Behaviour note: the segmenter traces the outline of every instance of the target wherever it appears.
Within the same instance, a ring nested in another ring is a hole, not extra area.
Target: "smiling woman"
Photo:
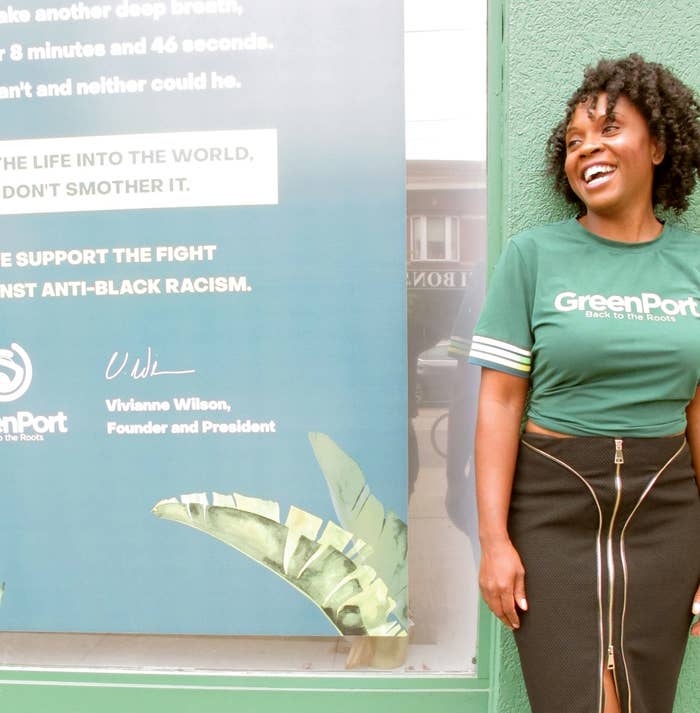
[[[580,210],[585,211],[586,203],[569,181],[567,157],[572,148],[580,147],[580,138],[575,131],[579,119],[584,119],[584,124],[602,122],[599,128],[605,137],[615,138],[624,128],[625,108],[628,112],[627,120],[633,122],[637,131],[647,132],[653,145],[665,153],[653,172],[652,204],[680,213],[688,209],[689,197],[695,186],[698,167],[700,163],[700,130],[697,119],[700,109],[697,98],[692,90],[679,81],[667,68],[657,64],[644,62],[637,54],[620,61],[602,61],[594,68],[589,68],[585,74],[583,83],[568,101],[564,118],[553,130],[547,146],[548,168],[554,179],[554,188]],[[634,121],[642,118],[644,127]]]
[[[533,713],[671,713],[677,681],[693,613],[700,613],[700,496],[700,329],[700,244],[697,236],[657,216],[657,208],[678,214],[686,209],[700,169],[700,106],[695,95],[666,68],[632,55],[589,68],[548,141],[548,161],[557,189],[579,210],[579,217],[526,231],[511,239],[496,270],[472,343],[470,361],[483,367],[476,438],[476,474],[482,559],[479,584],[489,607],[515,634]],[[690,632],[700,636],[700,623]]]
[[[664,149],[657,139],[651,137],[644,117],[625,96],[619,97],[613,110],[608,111],[607,95],[603,94],[578,105],[566,132],[567,153],[564,168],[571,189],[587,207],[587,215],[582,218],[582,224],[587,225],[597,216],[611,215],[620,210],[636,212],[651,205],[654,169],[664,158]]]

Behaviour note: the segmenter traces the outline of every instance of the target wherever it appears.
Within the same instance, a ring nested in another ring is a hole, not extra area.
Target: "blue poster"
[[[4,128],[0,149],[0,489],[5,506],[0,521],[0,630],[268,635],[406,634],[406,530],[405,184],[402,59],[402,3],[397,0],[195,0],[20,3],[0,7],[0,105]]]

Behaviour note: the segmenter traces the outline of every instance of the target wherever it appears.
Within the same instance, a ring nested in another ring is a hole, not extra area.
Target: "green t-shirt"
[[[654,241],[632,244],[604,239],[587,231],[575,218],[526,231],[509,240],[493,276],[484,307],[473,335],[468,361],[532,380],[527,416],[542,427],[567,434],[654,437],[679,433],[686,428],[685,408],[695,394],[700,374],[700,236],[668,223]]]

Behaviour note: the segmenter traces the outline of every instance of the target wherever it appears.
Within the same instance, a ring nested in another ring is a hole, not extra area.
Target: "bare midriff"
[[[526,432],[542,434],[560,438],[571,438],[576,437],[571,434],[567,434],[558,432],[542,427],[535,423],[531,420],[527,420],[525,427]]]
[[[559,438],[574,438],[574,435],[557,432],[543,427],[528,419],[525,426],[525,432],[537,433]],[[667,437],[673,437],[684,434],[682,431]]]

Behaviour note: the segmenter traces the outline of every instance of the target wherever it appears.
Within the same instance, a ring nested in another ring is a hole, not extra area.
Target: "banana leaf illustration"
[[[159,501],[152,510],[156,516],[192,527],[222,541],[271,570],[305,595],[319,607],[342,635],[405,636],[405,630],[392,616],[396,604],[388,593],[387,587],[372,567],[365,563],[372,549],[363,541],[329,520],[320,536],[323,520],[292,505],[284,524],[280,520],[279,503],[241,495],[213,493],[210,505],[206,493],[195,493]]]
[[[371,493],[363,473],[358,464],[326,434],[315,432],[308,435],[316,458],[326,480],[337,517],[342,527],[370,545],[373,551],[365,561],[387,585],[389,596],[397,602],[395,614],[404,629],[408,629],[407,525],[392,511],[386,512],[381,502]]]

